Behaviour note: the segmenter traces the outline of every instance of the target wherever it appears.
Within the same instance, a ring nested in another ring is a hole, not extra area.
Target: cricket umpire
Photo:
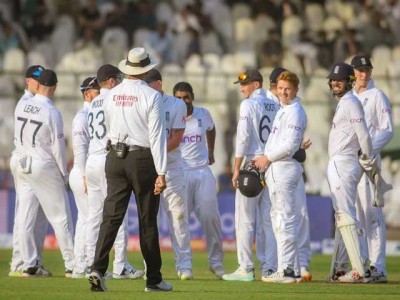
[[[108,132],[109,144],[105,167],[107,183],[107,196],[104,203],[103,216],[96,248],[94,261],[89,279],[92,291],[103,292],[107,290],[103,276],[107,269],[109,261],[109,253],[114,243],[118,230],[121,225],[127,209],[132,191],[135,195],[138,211],[140,244],[142,253],[147,269],[147,279],[145,291],[172,291],[172,286],[162,280],[161,269],[161,259],[157,221],[160,199],[160,194],[166,187],[165,178],[167,158],[166,138],[161,94],[150,87],[143,79],[148,71],[154,68],[157,64],[151,60],[144,48],[134,48],[129,51],[127,59],[122,60],[118,66],[119,70],[127,76],[122,83],[111,89],[106,98],[105,111],[105,121]]]

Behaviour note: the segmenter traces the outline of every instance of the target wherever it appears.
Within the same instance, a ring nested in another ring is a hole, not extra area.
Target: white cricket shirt
[[[74,158],[74,167],[78,168],[81,174],[85,174],[86,159],[87,159],[90,138],[89,140],[89,136],[87,118],[90,103],[85,101],[83,104],[83,107],[75,116],[72,123],[72,146]]]
[[[392,115],[390,103],[388,98],[384,92],[376,87],[372,78],[368,83],[366,90],[358,94],[354,89],[352,91],[354,96],[356,96],[363,106],[365,115],[365,119],[372,141],[374,153],[378,153],[387,145],[394,135]]]
[[[192,115],[188,116],[186,123],[186,128],[180,146],[185,169],[190,169],[197,168],[209,165],[209,160],[206,136],[206,132],[212,130],[215,126],[212,118],[208,110],[204,108],[193,106],[193,111]]]
[[[295,97],[289,104],[281,107],[276,116],[273,123],[270,135],[266,144],[264,153],[271,162],[282,160],[292,160],[292,157],[296,151],[300,148],[307,125],[307,117],[305,112],[299,101],[299,97]]]
[[[166,132],[167,139],[171,139],[172,129],[185,129],[186,125],[187,107],[183,100],[169,95],[163,94],[162,98],[164,109],[164,120]],[[182,168],[183,164],[182,161],[182,157],[180,147],[177,147],[167,153],[167,169],[171,169]]]
[[[31,156],[33,160],[44,161],[50,161],[55,162],[63,176],[67,176],[67,167],[65,139],[63,129],[63,121],[61,113],[55,107],[49,98],[42,95],[37,94],[34,96],[24,101],[20,101],[16,107],[14,116],[15,126],[14,136],[17,153]]]
[[[242,101],[240,106],[239,119],[237,129],[235,153],[235,157],[246,157],[246,159],[251,159],[256,155],[263,155],[265,146],[271,131],[271,127],[279,107],[274,101],[267,98],[264,89],[258,89],[253,91],[249,98]]]
[[[364,111],[360,102],[351,92],[347,92],[340,100],[337,105],[335,115],[334,114],[331,130],[329,136],[329,141],[328,145],[329,157],[337,155],[354,157],[358,155],[359,150],[371,157],[373,156],[373,152],[371,140],[364,117]]]
[[[107,129],[105,121],[105,115],[104,110],[106,98],[110,90],[109,89],[101,88],[99,94],[92,101],[89,107],[88,112],[87,120],[89,136],[90,140],[88,153],[91,155],[106,155],[107,153],[105,149],[106,147],[108,138],[107,133]]]

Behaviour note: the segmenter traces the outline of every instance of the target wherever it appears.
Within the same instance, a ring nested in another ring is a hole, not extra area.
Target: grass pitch
[[[177,279],[174,269],[173,252],[163,252],[163,266],[162,271],[165,280],[172,283],[174,290],[170,293],[144,293],[145,282],[141,280],[110,280],[106,282],[109,291],[105,293],[91,293],[89,283],[84,279],[64,279],[64,269],[60,252],[47,249],[44,253],[44,266],[53,272],[53,276],[49,278],[8,278],[9,264],[12,250],[0,250],[0,299],[54,299],[58,300],[65,299],[163,299],[183,299],[187,300],[202,299],[210,300],[217,299],[310,299],[400,299],[400,257],[387,257],[389,284],[330,284],[325,281],[329,271],[330,263],[330,256],[322,255],[313,255],[310,268],[313,275],[312,283],[290,284],[268,284],[260,281],[260,272],[256,270],[256,282],[228,282],[215,279],[214,275],[208,270],[207,257],[206,253],[194,253],[193,270],[194,280],[188,281],[181,281]],[[233,272],[237,267],[236,253],[229,252],[225,254],[224,265],[228,272]],[[137,252],[129,252],[128,257],[130,262],[137,268],[143,268],[141,254]]]

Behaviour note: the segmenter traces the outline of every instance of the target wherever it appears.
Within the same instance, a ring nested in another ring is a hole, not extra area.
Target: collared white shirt
[[[274,120],[269,138],[266,144],[264,153],[271,162],[282,160],[291,160],[295,152],[300,148],[307,125],[307,117],[305,112],[299,101],[299,97],[296,97],[287,105],[281,107]]]
[[[66,148],[63,127],[63,121],[61,113],[55,107],[49,98],[39,94],[24,101],[20,101],[17,105],[15,111],[15,125],[14,136],[17,153],[31,156],[34,160],[55,162],[63,176],[67,176],[67,169]]]
[[[264,89],[258,89],[253,91],[249,98],[242,101],[240,106],[239,119],[237,129],[235,153],[235,157],[246,157],[246,159],[251,159],[256,155],[263,155],[265,146],[271,131],[271,127],[279,107],[275,102],[267,98]]]
[[[124,79],[122,83],[111,89],[105,100],[104,113],[105,111],[105,123],[108,130],[108,136],[113,145],[119,141],[124,142],[128,145],[136,145],[150,148],[153,157],[156,170],[159,175],[164,175],[166,171],[166,167],[167,159],[165,126],[163,120],[164,113],[161,94],[148,86],[146,82],[140,80]]]
[[[347,92],[340,100],[337,105],[329,137],[328,150],[330,158],[336,155],[356,157],[359,150],[368,155],[368,157],[372,157],[373,153],[371,140],[364,117],[364,110],[359,100],[350,92]]]
[[[389,142],[392,138],[394,134],[392,115],[391,107],[388,98],[384,92],[376,87],[373,80],[370,78],[366,90],[358,94],[353,88],[352,92],[354,96],[356,96],[363,106],[365,114],[365,119],[372,141],[374,153],[379,153]]]
[[[187,117],[186,126],[185,132],[180,145],[184,166],[187,169],[197,168],[207,166],[209,165],[209,157],[208,152],[206,132],[212,130],[215,126],[211,115],[207,109],[193,106],[193,110],[192,115]]]
[[[185,129],[186,125],[187,109],[186,105],[183,100],[163,93],[162,98],[164,109],[164,120],[166,132],[167,140],[171,138],[173,128],[174,129]],[[181,151],[179,146],[167,153],[167,169],[170,170],[171,169],[182,168],[183,165]]]
[[[90,104],[88,111],[87,119],[88,131],[90,140],[88,153],[91,155],[106,155],[106,147],[108,138],[107,133],[107,129],[105,121],[105,115],[104,110],[106,98],[110,90],[105,88],[101,88],[99,94],[94,98]]]
[[[87,119],[88,112],[90,103],[85,101],[81,109],[75,116],[72,123],[72,146],[74,157],[74,167],[78,168],[81,174],[85,174],[86,159],[87,159],[89,144],[90,138],[89,140],[89,135]]]

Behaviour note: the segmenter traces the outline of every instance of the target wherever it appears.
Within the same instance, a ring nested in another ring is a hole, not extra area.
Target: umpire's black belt
[[[127,146],[127,150],[128,152],[133,151],[148,151],[151,149],[149,148],[136,145],[130,145],[132,146]],[[116,150],[116,145],[111,145],[111,148],[114,150]]]

